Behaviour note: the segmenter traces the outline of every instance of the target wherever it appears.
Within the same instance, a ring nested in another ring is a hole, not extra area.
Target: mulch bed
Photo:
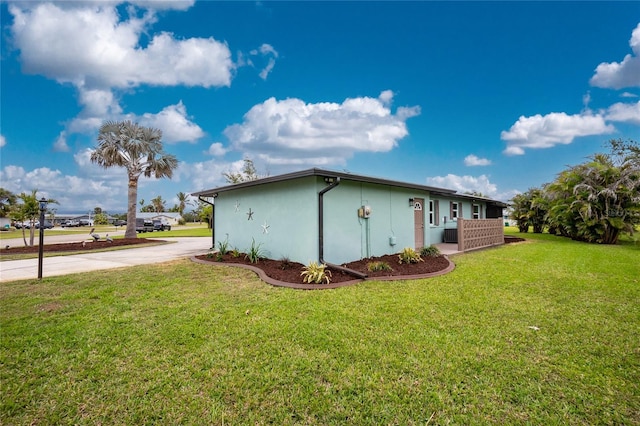
[[[435,273],[445,270],[451,266],[450,262],[445,256],[431,257],[423,257],[424,261],[413,264],[399,264],[398,255],[394,254],[359,260],[341,266],[366,274],[368,278],[389,279],[415,278],[422,275]],[[301,273],[305,265],[290,261],[263,259],[254,264],[245,259],[244,253],[235,258],[230,254],[226,254],[220,259],[216,256],[202,255],[194,257],[200,261],[213,262],[231,265],[235,264],[249,266],[262,270],[265,275],[274,280],[286,283],[302,283]],[[103,239],[97,242],[88,240],[75,242],[54,244],[44,244],[44,253],[62,252],[87,251],[122,246],[128,246],[151,243],[158,243],[156,239],[136,238],[134,239],[115,239],[110,243]],[[39,248],[37,244],[33,246],[17,246],[8,248],[0,247],[0,255],[27,254],[38,253]],[[358,278],[339,270],[328,268],[331,272],[331,284],[338,284],[352,281]],[[368,271],[367,265],[375,261],[386,262],[392,269],[392,271]],[[505,243],[510,243],[526,241],[520,237],[505,237]]]
[[[371,278],[382,278],[395,277],[399,279],[403,277],[428,274],[444,270],[450,266],[449,260],[443,256],[433,257],[423,257],[424,261],[413,264],[399,264],[398,255],[387,255],[383,256],[355,261],[341,266],[360,272]],[[250,266],[260,269],[267,276],[277,281],[288,283],[303,283],[301,273],[305,265],[296,262],[267,259],[262,259],[256,263],[252,263],[242,254],[234,258],[230,253],[219,257],[206,255],[195,256],[198,260],[232,265],[236,264]],[[351,281],[358,278],[345,272],[328,267],[327,269],[331,272],[331,283],[336,284]],[[392,269],[392,271],[382,271],[368,272],[367,264],[376,261],[386,262]]]
[[[159,241],[144,238],[124,239],[115,239],[111,242],[108,242],[103,239],[99,241],[81,240],[75,242],[52,244],[45,244],[43,247],[43,253],[60,252],[86,251],[109,248],[120,246],[129,246],[141,244],[156,243]],[[34,246],[12,246],[8,248],[4,245],[0,248],[0,256],[4,255],[25,254],[37,254],[39,251],[38,241],[36,238]],[[79,239],[83,237],[78,236]]]

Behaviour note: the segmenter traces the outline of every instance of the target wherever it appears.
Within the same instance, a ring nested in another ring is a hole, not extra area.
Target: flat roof
[[[421,191],[427,191],[437,195],[448,196],[454,196],[459,198],[474,199],[490,202],[499,206],[505,207],[508,205],[503,202],[484,197],[466,194],[460,194],[453,190],[386,179],[349,173],[317,168],[312,168],[305,170],[262,178],[224,186],[192,193],[191,195],[201,197],[213,197],[220,193],[267,184],[297,179],[307,177],[320,177],[329,179],[338,177],[343,180],[384,185]]]

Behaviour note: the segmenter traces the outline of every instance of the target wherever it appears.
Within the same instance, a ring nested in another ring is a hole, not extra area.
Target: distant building
[[[161,220],[172,225],[177,225],[182,219],[181,213],[173,212],[136,212],[136,218],[140,219],[157,220],[155,219]]]

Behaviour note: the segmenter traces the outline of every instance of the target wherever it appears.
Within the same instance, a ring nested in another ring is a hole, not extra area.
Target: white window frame
[[[429,223],[432,227],[434,224],[434,202],[433,200],[429,200]]]
[[[451,209],[451,219],[456,221],[459,216],[459,203],[457,202],[452,202]]]
[[[473,219],[481,219],[481,208],[480,204],[473,204],[472,207],[472,215]]]

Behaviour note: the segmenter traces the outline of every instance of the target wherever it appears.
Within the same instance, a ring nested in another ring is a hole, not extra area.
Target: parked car
[[[45,229],[52,229],[54,226],[52,222],[48,220],[45,220],[43,227]],[[39,221],[35,223],[35,228],[38,229],[39,229],[40,225]]]
[[[114,223],[115,226],[126,226],[127,223],[126,220],[115,220]]]
[[[154,231],[162,231],[166,230],[170,231],[171,229],[171,225],[160,220],[153,220],[153,223]]]
[[[93,226],[93,221],[86,219],[80,219],[79,222],[79,226]]]
[[[76,227],[80,226],[80,225],[79,221],[75,220],[68,220],[65,222],[63,222],[62,227]]]
[[[145,219],[136,218],[136,231],[137,233],[148,232],[153,232],[154,230],[154,225],[153,221]]]

